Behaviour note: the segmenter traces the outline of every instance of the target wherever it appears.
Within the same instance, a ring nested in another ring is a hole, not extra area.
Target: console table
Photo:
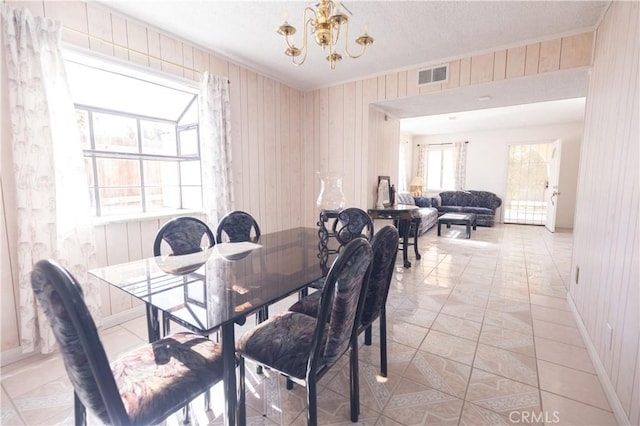
[[[418,230],[421,220],[418,206],[405,204],[397,204],[388,207],[380,208],[368,209],[368,213],[372,220],[381,219],[392,219],[402,237],[402,246],[404,267],[409,269],[412,265],[408,258],[408,246],[413,244],[415,256],[418,261],[421,257],[418,248]],[[414,239],[413,243],[409,243],[410,234],[412,229],[414,229]]]

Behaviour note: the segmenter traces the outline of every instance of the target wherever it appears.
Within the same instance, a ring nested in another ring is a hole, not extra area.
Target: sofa
[[[439,214],[452,213],[476,213],[476,225],[491,227],[495,225],[495,220],[496,210],[502,205],[502,199],[492,192],[472,190],[466,191],[445,191],[439,193],[440,198],[440,202],[437,208]]]
[[[438,213],[437,207],[438,203],[437,198],[427,197],[415,197],[409,192],[397,192],[396,203],[414,205],[420,207],[419,211],[421,218],[421,222],[418,231],[418,235],[422,234],[432,227],[437,223]]]

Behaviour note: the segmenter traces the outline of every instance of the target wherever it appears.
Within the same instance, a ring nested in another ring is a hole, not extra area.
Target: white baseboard
[[[567,292],[567,299],[573,315],[586,347],[588,353],[596,370],[597,375],[602,385],[605,394],[609,402],[618,425],[628,426],[632,425],[617,395],[604,366],[598,355],[596,348],[589,335],[570,293],[571,292]]]
[[[102,324],[100,329],[110,328],[141,316],[145,314],[144,304],[136,307],[102,319]],[[21,347],[17,347],[2,352],[0,355],[0,367],[3,367],[12,363],[32,357],[44,356],[37,351],[27,353],[23,353]]]

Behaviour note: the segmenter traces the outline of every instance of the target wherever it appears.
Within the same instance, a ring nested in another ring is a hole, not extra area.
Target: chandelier
[[[356,38],[355,42],[362,47],[360,53],[353,55],[348,48],[348,35],[349,19],[346,14],[342,13],[338,0],[320,0],[315,9],[308,6],[303,10],[303,38],[301,47],[296,47],[288,37],[296,33],[296,28],[286,21],[277,28],[277,32],[285,37],[287,47],[284,53],[292,58],[294,65],[300,65],[305,62],[307,55],[307,33],[313,34],[316,43],[329,53],[326,58],[330,62],[331,69],[335,69],[336,62],[341,61],[342,55],[336,50],[343,30],[344,53],[351,58],[357,58],[364,54],[366,47],[374,42],[374,38],[367,34],[366,29],[364,34]],[[301,60],[297,58],[302,55]]]

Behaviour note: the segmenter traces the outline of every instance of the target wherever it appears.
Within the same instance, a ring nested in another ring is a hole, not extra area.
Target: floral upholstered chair
[[[157,233],[154,243],[154,256],[160,256],[162,253],[162,242],[168,244],[173,255],[182,255],[195,253],[214,246],[215,240],[212,232],[206,223],[194,217],[185,216],[172,219],[163,225]],[[206,235],[206,245],[203,246],[203,240]]]
[[[339,212],[337,218],[334,222],[333,227],[333,233],[342,247],[355,238],[362,237],[370,241],[373,235],[373,223],[369,215],[364,211],[358,208],[350,207]]]
[[[213,233],[207,224],[201,220],[194,217],[184,216],[171,219],[162,226],[157,233],[154,242],[154,256],[161,256],[163,252],[164,243],[169,246],[170,251],[165,254],[174,256],[185,255],[200,252],[215,245],[215,239]],[[172,317],[169,313],[163,312],[163,334],[166,335],[170,332],[170,321]]]
[[[230,242],[257,242],[261,235],[259,226],[255,219],[248,213],[241,211],[235,211],[228,213],[219,221],[217,229],[217,243]]]
[[[205,338],[191,333],[177,333],[124,354],[110,364],[92,318],[84,302],[82,291],[74,278],[63,268],[53,261],[41,260],[35,266],[31,275],[31,283],[35,296],[49,320],[60,350],[67,373],[74,389],[75,425],[86,424],[86,406],[105,424],[122,425],[144,425],[157,424],[220,381],[223,370],[221,345]]]
[[[242,335],[236,344],[236,351],[240,358],[240,394],[242,399],[244,392],[244,359],[250,359],[261,365],[268,367],[286,376],[294,382],[305,386],[308,404],[307,411],[307,423],[311,426],[317,425],[317,382],[338,360],[351,347],[350,360],[357,366],[357,345],[351,344],[357,336],[357,329],[360,318],[372,254],[370,244],[364,239],[358,238],[346,245],[331,267],[324,285],[317,318],[296,312],[285,312],[266,321]],[[358,378],[357,374],[351,377],[351,420],[357,422],[359,411]]]
[[[365,344],[371,345],[372,335],[372,323],[379,318],[380,334],[381,377],[387,377],[386,321],[386,302],[397,255],[399,236],[397,229],[393,226],[389,225],[380,229],[374,236],[372,241],[373,259],[368,284],[366,285],[367,291],[360,323],[358,329],[358,334],[365,332]],[[289,308],[290,311],[303,313],[317,318],[322,295],[321,291],[317,291],[301,299]],[[358,368],[352,364],[351,368]]]

